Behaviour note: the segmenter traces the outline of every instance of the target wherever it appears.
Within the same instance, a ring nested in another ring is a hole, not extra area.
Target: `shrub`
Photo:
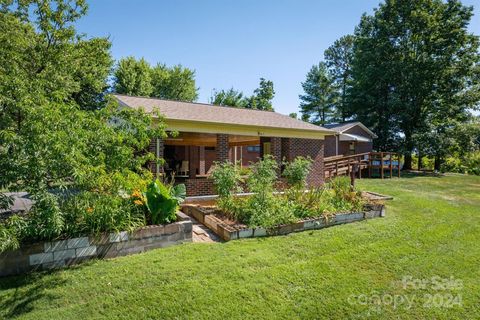
[[[104,232],[131,231],[139,227],[144,226],[146,221],[143,208],[143,204],[139,205],[134,204],[132,200],[126,197],[121,197],[117,195],[102,194],[91,192],[80,192],[82,193],[67,197],[61,201],[61,208],[64,213],[65,223],[64,235],[69,236],[76,236],[88,234],[96,234]]]
[[[30,240],[51,240],[59,237],[62,233],[65,224],[64,217],[58,203],[58,198],[57,196],[47,192],[42,192],[33,196],[34,204],[27,217],[26,232],[23,234]]]
[[[233,216],[235,211],[233,200],[233,196],[234,194],[242,191],[240,184],[241,179],[240,177],[240,173],[236,165],[228,161],[224,162],[215,162],[215,168],[212,173],[212,178],[217,192],[219,196],[218,202],[218,206],[229,216]]]
[[[293,187],[302,188],[306,186],[306,180],[311,168],[312,162],[311,158],[297,157],[291,162],[284,162],[285,167],[282,174],[286,179],[288,184]]]
[[[443,172],[454,172],[467,174],[480,175],[480,151],[475,151],[477,152],[472,152],[467,154],[462,157],[456,156],[448,157],[442,165],[441,170]]]
[[[264,195],[273,192],[274,184],[277,179],[278,164],[271,155],[266,155],[263,159],[251,164],[251,172],[247,179],[247,183],[249,191],[257,194]]]
[[[184,201],[186,194],[185,185],[181,184],[174,186],[173,184],[165,185],[157,179],[148,186],[144,195],[146,208],[150,214],[150,219],[153,224],[161,224],[170,223],[176,221],[176,212],[180,203]]]
[[[237,166],[231,162],[227,161],[225,162],[215,162],[214,165],[215,167],[212,173],[212,178],[217,192],[220,198],[230,198],[234,193],[241,192],[241,189],[239,185],[240,179],[240,173]]]

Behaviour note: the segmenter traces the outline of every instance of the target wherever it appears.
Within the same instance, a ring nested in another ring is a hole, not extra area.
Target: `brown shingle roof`
[[[127,106],[133,108],[144,108],[145,112],[150,113],[157,107],[159,111],[166,119],[228,124],[242,125],[262,127],[279,128],[323,132],[327,134],[332,134],[331,130],[292,118],[288,116],[273,112],[240,108],[219,106],[208,104],[175,101],[152,98],[138,97],[115,94],[113,96],[117,98],[121,105]]]

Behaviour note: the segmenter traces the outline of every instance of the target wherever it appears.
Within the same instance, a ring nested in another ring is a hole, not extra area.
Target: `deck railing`
[[[372,177],[375,171],[379,171],[379,174],[382,179],[385,177],[385,171],[386,169],[388,174],[392,179],[394,170],[396,170],[397,176],[400,177],[401,161],[401,156],[399,153],[389,152],[366,152],[368,153],[363,153],[345,156],[341,155],[337,156],[328,157],[324,159],[325,178],[329,178],[341,175],[349,175],[353,170],[359,178],[362,178],[362,170],[367,170],[368,174],[368,177]]]

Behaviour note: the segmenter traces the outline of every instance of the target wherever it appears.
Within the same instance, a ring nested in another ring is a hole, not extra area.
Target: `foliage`
[[[356,118],[372,129],[379,136],[375,141],[378,150],[385,150],[401,146],[405,154],[405,168],[411,168],[411,154],[415,148],[421,149],[418,138],[427,133],[441,132],[454,121],[466,121],[469,109],[478,107],[479,96],[479,37],[468,32],[467,27],[473,14],[472,7],[463,6],[460,1],[454,0],[446,2],[438,0],[404,1],[387,0],[378,7],[372,15],[364,15],[355,32],[354,55],[352,66],[352,83],[350,94],[349,112]],[[430,144],[437,150],[443,150],[443,135],[431,135]]]
[[[0,192],[0,210],[5,210],[9,208],[13,205],[14,201],[15,200],[11,197],[5,194]]]
[[[260,78],[260,83],[258,88],[254,90],[253,94],[247,101],[247,108],[254,109],[270,111],[274,111],[272,104],[273,99],[275,94],[273,82],[264,78]]]
[[[164,135],[164,126],[161,121],[157,127],[150,126],[152,119],[142,111],[137,111],[130,109],[118,109],[116,104],[112,102],[106,107],[100,110],[92,111],[79,110],[75,105],[51,104],[39,105],[34,108],[24,109],[25,117],[20,128],[15,131],[0,129],[0,138],[3,146],[0,150],[0,187],[7,187],[12,190],[21,190],[33,193],[57,186],[86,190],[94,190],[115,193],[121,189],[129,189],[143,179],[148,179],[152,176],[143,166],[147,161],[155,159],[152,154],[144,152],[152,138]]]
[[[275,94],[273,82],[260,77],[260,82],[259,87],[254,90],[253,94],[249,97],[245,96],[242,92],[231,88],[227,90],[222,90],[218,91],[214,89],[213,93],[210,99],[210,103],[217,105],[246,108],[269,111],[274,111],[272,104],[273,99]]]
[[[328,72],[326,64],[322,62],[317,65],[312,66],[307,75],[305,82],[302,82],[302,86],[305,93],[299,96],[301,101],[300,108],[301,113],[314,124],[322,125],[331,121],[336,118],[336,113],[335,106],[337,102],[338,93],[334,86],[333,79]]]
[[[66,102],[73,102],[83,109],[95,109],[103,105],[103,96],[108,85],[107,81],[112,64],[109,39],[103,38],[95,38],[87,39],[76,32],[73,23],[86,13],[87,5],[83,0],[35,1],[6,0],[1,2],[0,19],[0,79],[0,98],[3,115],[0,121],[0,129],[11,126],[10,121],[20,122],[23,117],[23,109],[45,101]]]
[[[150,214],[150,218],[153,224],[164,224],[176,221],[176,214],[179,204],[184,201],[186,194],[185,184],[172,185],[174,184],[166,185],[157,179],[148,185],[147,189],[144,195],[146,208]]]
[[[296,157],[292,162],[284,161],[284,169],[282,175],[286,178],[287,182],[290,186],[293,186],[298,188],[302,188],[306,187],[308,173],[309,173],[311,168],[312,162],[311,158],[306,158],[299,156],[301,157]]]
[[[352,35],[346,35],[335,41],[333,45],[328,48],[324,53],[325,62],[332,79],[335,87],[338,92],[338,100],[335,106],[338,120],[345,121],[349,116],[347,105],[348,105],[348,90],[350,89],[352,80],[351,71],[354,53],[354,43],[355,37]]]
[[[221,91],[214,90],[210,99],[210,103],[214,105],[228,106],[235,107],[239,107],[243,108],[247,106],[248,102],[241,91],[238,91],[232,88],[228,90],[219,90]]]
[[[352,190],[349,179],[343,178],[334,179],[326,187],[306,190],[306,177],[311,166],[311,160],[300,157],[296,159],[290,164],[286,164],[285,173],[289,180],[291,187],[286,190],[284,194],[275,193],[275,183],[277,179],[278,163],[269,155],[263,159],[250,165],[250,171],[246,180],[249,191],[254,193],[247,197],[238,197],[233,194],[239,189],[240,179],[236,166],[230,162],[217,164],[212,175],[219,194],[217,205],[229,217],[253,227],[261,227],[268,228],[283,224],[291,223],[307,217],[323,217],[328,220],[333,214],[340,212],[361,211],[364,204],[360,192]]]
[[[131,192],[135,188],[142,188],[151,177],[151,173],[145,168],[147,161],[160,161],[146,150],[152,138],[165,136],[165,128],[162,118],[153,126],[152,117],[141,110],[122,109],[106,96],[107,78],[111,68],[110,43],[106,38],[86,38],[75,31],[74,22],[84,15],[87,7],[84,1],[5,1],[1,3],[0,24],[0,107],[0,190],[28,191],[37,200],[31,211],[25,216],[14,215],[5,221],[0,222],[2,237],[9,237],[9,248],[20,242],[53,239],[61,237],[130,228],[144,224],[144,213],[119,195]],[[1,198],[3,207],[10,205],[2,193]]]
[[[407,178],[379,180],[375,179],[361,179],[356,182],[363,189],[394,196],[396,200],[388,202],[386,218],[276,237],[256,238],[225,243],[185,244],[170,250],[155,250],[110,261],[100,260],[60,272],[48,272],[0,279],[0,318],[41,319],[115,318],[148,319],[215,319],[223,316],[233,320],[250,318],[271,319],[451,319],[480,319],[478,300],[480,284],[478,261],[480,254],[480,196],[478,192],[480,176],[447,175],[442,177],[415,176]],[[416,279],[437,279],[446,285],[453,280],[464,284],[460,290],[439,290],[438,286],[428,285],[423,289],[406,291],[399,287],[406,274]],[[461,294],[462,306],[448,308],[425,304],[424,295],[449,297]],[[412,303],[395,306],[386,299],[382,302],[381,297],[405,294]],[[356,299],[367,295],[375,300]],[[352,300],[360,303],[345,304]]]
[[[15,231],[10,228],[9,228],[4,224],[0,223],[0,253],[4,251],[18,249],[20,245],[17,235],[16,236]]]
[[[218,204],[225,212],[228,215],[234,214],[236,210],[234,206],[233,195],[242,191],[240,184],[241,179],[239,167],[235,164],[229,161],[225,162],[215,162],[215,168],[212,173],[211,177],[214,183],[216,191],[219,195]]]
[[[149,63],[143,58],[137,61],[133,56],[131,56],[120,59],[114,71],[114,89],[116,93],[137,96],[151,96],[153,89],[151,75],[151,68]]]
[[[480,151],[477,151],[461,156],[460,155],[447,157],[445,162],[441,165],[441,171],[446,172],[454,172],[467,174],[480,175]]]
[[[151,74],[153,90],[151,96],[157,98],[181,101],[195,101],[198,97],[198,88],[196,87],[195,76],[195,71],[180,65],[176,65],[172,67],[168,67],[164,64],[158,64],[153,68],[151,70]]]
[[[65,226],[65,219],[59,206],[57,196],[50,193],[42,192],[34,195],[33,199],[35,203],[28,214],[26,226],[26,230],[20,230],[20,233],[30,240],[50,240],[58,238],[62,233]]]
[[[65,224],[63,235],[65,237],[71,237],[90,234],[97,234],[104,232],[132,231],[146,224],[146,220],[143,208],[143,203],[139,204],[134,202],[132,198],[106,194],[101,194],[94,192],[82,192],[61,199],[60,204],[63,213]]]
[[[138,96],[143,96],[182,101],[195,101],[198,97],[198,89],[195,83],[195,71],[178,65],[171,67],[159,63],[154,68],[143,58],[136,60],[134,57],[130,56],[125,58],[120,59],[114,71],[114,91],[117,93]]]

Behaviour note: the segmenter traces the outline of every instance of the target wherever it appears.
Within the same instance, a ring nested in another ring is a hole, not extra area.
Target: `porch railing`
[[[401,156],[399,153],[389,152],[366,152],[368,153],[363,153],[345,156],[342,155],[329,157],[324,158],[324,162],[325,178],[329,178],[341,175],[349,175],[354,170],[358,178],[362,178],[362,171],[367,171],[368,177],[372,177],[377,170],[381,179],[385,178],[386,174],[391,178],[394,176],[394,170],[398,177],[400,177],[401,163]]]

